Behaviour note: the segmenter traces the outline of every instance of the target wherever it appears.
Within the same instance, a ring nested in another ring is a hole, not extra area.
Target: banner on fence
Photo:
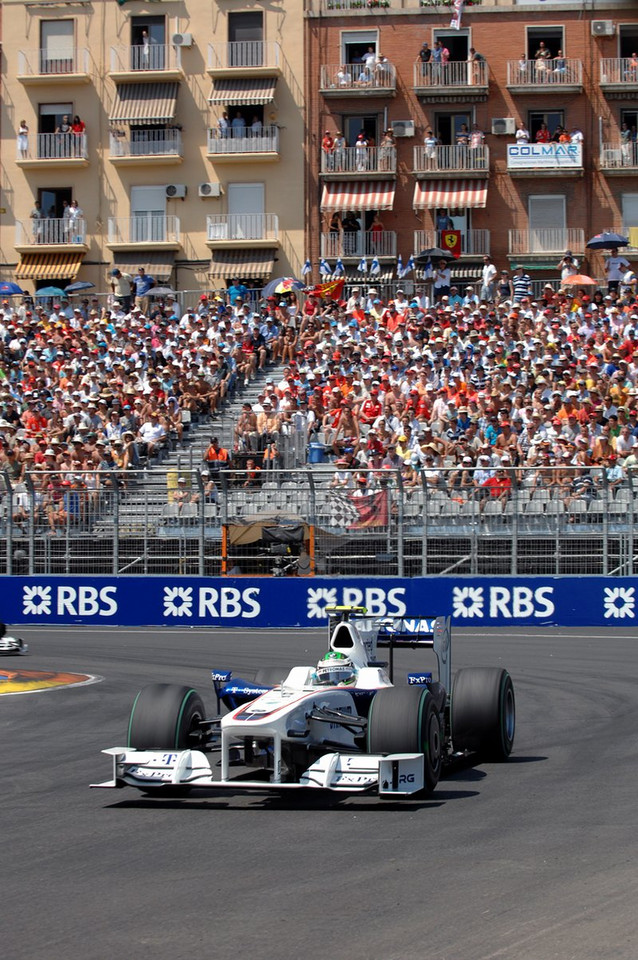
[[[456,626],[630,626],[636,623],[638,578],[569,577],[473,578],[430,577],[407,579],[385,578],[200,578],[130,577],[119,578],[61,577],[5,577],[1,618],[9,624],[88,624],[134,626],[314,627],[327,623],[326,607],[335,604],[364,605],[372,616],[451,615]]]

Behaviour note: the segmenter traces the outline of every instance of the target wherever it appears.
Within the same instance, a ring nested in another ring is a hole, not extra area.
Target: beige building
[[[107,290],[113,265],[133,274],[141,264],[159,281],[181,290],[216,289],[235,276],[260,286],[270,277],[298,274],[303,263],[304,212],[303,19],[301,4],[285,0],[276,7],[233,0],[212,4],[203,0],[107,2],[2,0],[3,64],[1,107],[2,161],[0,236],[0,280],[15,280],[25,289],[90,280],[99,292]]]

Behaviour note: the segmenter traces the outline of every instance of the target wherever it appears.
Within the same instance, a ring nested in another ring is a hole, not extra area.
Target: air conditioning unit
[[[413,120],[399,120],[392,122],[392,129],[395,137],[415,137],[415,124]]]
[[[187,187],[183,184],[170,184],[165,186],[165,194],[167,199],[179,198],[184,199],[187,192]]]
[[[491,127],[491,133],[494,135],[514,135],[516,131],[516,123],[515,118],[492,118]]]
[[[591,32],[592,36],[613,36],[615,33],[615,25],[613,21],[607,20],[595,20],[591,22]]]
[[[204,182],[199,184],[198,189],[198,193],[199,197],[208,198],[217,197],[221,197],[221,184],[218,182]]]
[[[190,33],[175,33],[172,37],[172,45],[180,47],[191,47],[193,44],[193,35]]]

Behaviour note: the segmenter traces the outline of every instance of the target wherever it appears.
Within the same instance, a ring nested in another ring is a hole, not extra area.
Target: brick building
[[[360,256],[378,257],[384,273],[401,257],[439,243],[437,229],[448,217],[461,235],[462,256],[452,276],[475,278],[484,253],[490,253],[500,269],[522,264],[534,278],[556,276],[556,264],[569,248],[587,272],[602,277],[602,257],[584,249],[590,236],[604,229],[625,230],[638,225],[638,101],[638,14],[635,3],[529,3],[465,3],[460,29],[450,28],[451,7],[417,0],[314,0],[306,15],[306,84],[308,91],[307,248],[314,263],[322,255],[332,264],[340,255],[348,273],[355,275]],[[560,124],[572,135],[570,144],[536,144],[536,136],[544,122],[552,135]],[[321,148],[324,134],[344,134],[345,148],[329,156]],[[447,63],[419,57],[424,40],[432,52],[438,42],[450,52]],[[337,233],[337,219],[352,211],[361,229]],[[529,145],[516,140],[515,131],[521,123],[529,132]],[[394,130],[395,150],[383,142],[383,131]],[[368,148],[356,147],[361,133]],[[468,63],[471,48],[480,56]]]

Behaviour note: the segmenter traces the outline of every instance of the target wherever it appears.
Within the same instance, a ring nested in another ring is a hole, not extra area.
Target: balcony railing
[[[27,150],[21,149],[20,139],[17,145],[17,160],[59,160],[63,159],[76,160],[84,160],[88,159],[87,146],[87,139],[85,134],[62,133],[61,134],[47,133],[28,137]]]
[[[614,143],[602,143],[600,153],[600,167],[608,169],[627,169],[628,172],[632,172],[638,165],[638,143],[634,142],[621,143],[618,142]]]
[[[385,231],[375,232],[367,231],[356,233],[322,233],[321,238],[321,256],[326,258],[369,257],[397,257],[397,234],[393,231]]]
[[[466,229],[461,231],[461,255],[481,256],[490,254],[490,231],[485,229]],[[418,253],[423,250],[435,247],[441,247],[442,237],[440,231],[426,230],[415,230],[414,235],[414,252]]]
[[[219,70],[270,68],[279,70],[281,57],[280,45],[276,42],[270,41],[240,41],[227,43],[210,44],[208,48],[208,69],[212,71]]]
[[[509,230],[509,256],[543,254],[562,255],[566,249],[571,249],[575,254],[584,252],[584,230],[577,228],[545,228],[541,229],[515,229]]]
[[[249,129],[229,129],[223,137],[217,129],[208,129],[207,152],[214,155],[229,155],[263,153],[279,153],[279,128],[275,126],[268,126],[259,131],[253,131]]]
[[[489,169],[489,147],[482,145],[475,147],[460,145],[442,145],[433,147],[423,146],[415,146],[413,155],[414,171],[418,173],[433,173],[449,171],[469,172],[476,171],[487,173]]]
[[[394,65],[386,61],[370,66],[360,63],[337,65],[321,65],[320,87],[323,92],[329,91],[342,95],[356,94],[368,90],[394,91],[396,87],[396,73]]]
[[[131,45],[111,46],[111,73],[118,73],[152,71],[173,71],[181,69],[181,49],[168,44]]]
[[[414,64],[414,88],[441,87],[486,87],[488,83],[488,64],[485,60],[468,62],[464,61],[450,61],[444,64],[431,62],[425,63],[418,62]]]
[[[66,218],[46,218],[36,219],[32,218],[24,221],[16,221],[16,247],[39,244],[59,245],[66,244],[86,244],[86,222],[84,218],[79,218],[73,222]]]
[[[207,220],[207,238],[209,242],[220,241],[277,241],[279,232],[278,215],[270,213],[259,214],[228,214],[208,215]]]
[[[58,51],[43,49],[20,51],[18,57],[18,77],[43,77],[79,74],[89,74],[89,52],[86,47]]]
[[[108,244],[164,243],[180,244],[180,219],[175,216],[149,212],[147,213],[139,213],[127,218],[108,218]]]
[[[392,146],[370,147],[354,147],[338,148],[330,153],[321,152],[321,170],[322,174],[337,173],[351,173],[355,174],[374,173],[396,173],[396,148]]]
[[[182,156],[182,139],[180,130],[157,130],[141,131],[131,131],[131,139],[127,139],[124,131],[110,132],[110,159],[140,157]]]
[[[638,86],[638,60],[631,58],[603,58],[600,62],[600,81],[601,85],[623,85],[627,86],[631,85]]]
[[[515,87],[562,86],[582,86],[582,61],[574,59],[560,58],[546,60],[529,60],[507,61],[507,85]]]

